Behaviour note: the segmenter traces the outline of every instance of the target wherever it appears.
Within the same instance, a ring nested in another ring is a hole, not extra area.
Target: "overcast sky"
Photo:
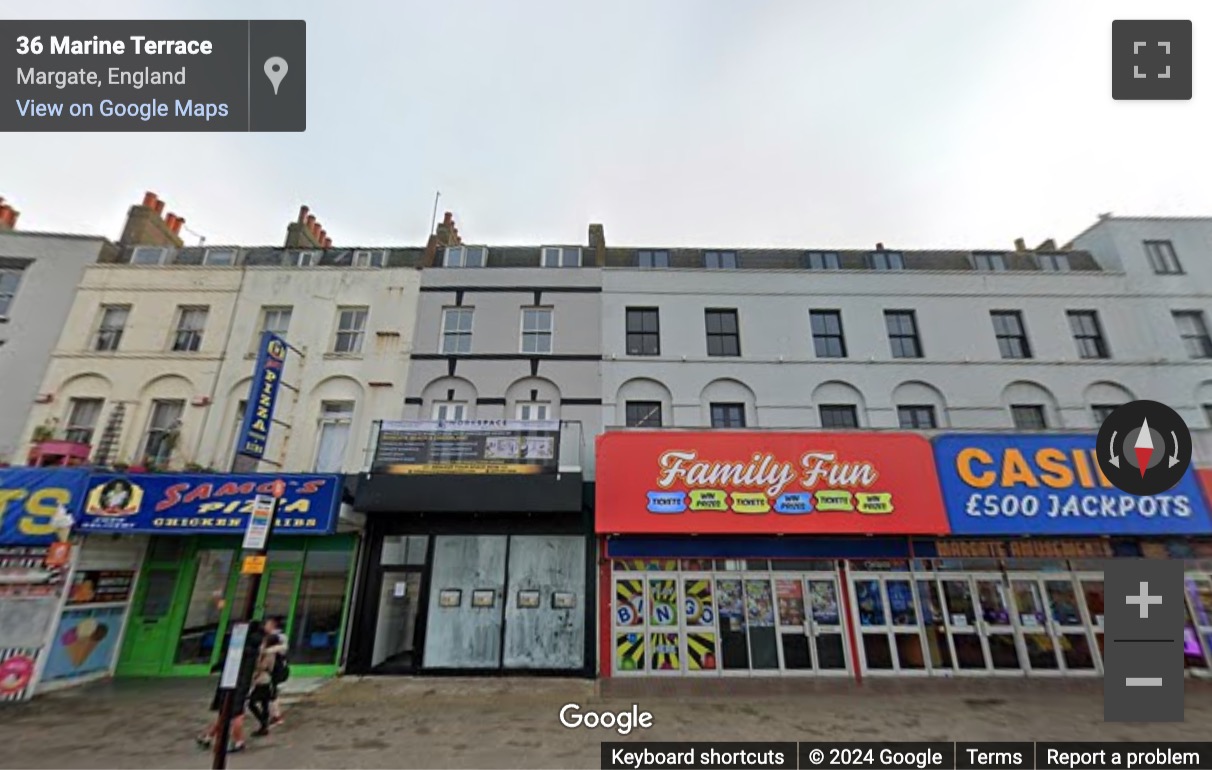
[[[23,213],[19,229],[94,233],[118,238],[127,208],[153,189],[209,243],[280,244],[300,204],[309,204],[337,245],[420,245],[427,235],[435,190],[470,243],[583,243],[589,222],[602,222],[610,245],[761,246],[865,248],[1012,247],[1013,238],[1069,240],[1104,211],[1122,215],[1212,215],[1212,3],[1207,0],[785,0],[612,0],[596,3],[562,0],[351,0],[106,2],[0,0],[4,18],[304,18],[308,24],[308,131],[300,134],[11,134],[0,137],[0,193]],[[1194,20],[1194,98],[1188,102],[1115,102],[1110,95],[1110,23],[1116,18],[1182,18]]]

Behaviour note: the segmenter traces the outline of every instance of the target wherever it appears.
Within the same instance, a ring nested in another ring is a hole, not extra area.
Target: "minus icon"
[[[1125,682],[1127,687],[1159,687],[1163,686],[1163,678],[1159,677],[1126,677]]]

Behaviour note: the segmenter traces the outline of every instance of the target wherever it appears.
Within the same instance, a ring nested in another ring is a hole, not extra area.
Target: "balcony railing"
[[[68,431],[51,435],[38,435],[33,439],[27,458],[27,465],[37,467],[71,466],[88,465],[93,447],[86,436],[81,435],[79,431]]]

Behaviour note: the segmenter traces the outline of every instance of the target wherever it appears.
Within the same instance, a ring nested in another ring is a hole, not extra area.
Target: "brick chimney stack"
[[[307,250],[331,248],[332,241],[307,205],[300,206],[297,220],[289,224],[284,247],[288,249],[300,249]]]
[[[165,202],[159,199],[156,193],[150,191],[145,193],[142,203],[130,208],[120,242],[124,246],[182,247],[183,243],[179,233],[186,220],[173,213],[164,214]]]
[[[9,231],[15,229],[17,220],[19,216],[19,212],[7,204],[1,196],[0,199],[0,231]]]
[[[438,251],[448,246],[462,245],[462,240],[451,212],[446,211],[442,220],[438,225],[435,233],[430,236],[427,245],[424,260],[424,266],[431,267],[439,264]]]
[[[604,233],[604,226],[601,224],[590,224],[588,230],[588,239],[590,249],[594,256],[594,264],[600,268],[605,265],[606,249],[606,245]]]

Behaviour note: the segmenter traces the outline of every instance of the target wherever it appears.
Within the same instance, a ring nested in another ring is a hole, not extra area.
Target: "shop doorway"
[[[375,635],[370,669],[375,673],[405,674],[414,672],[419,664],[419,656],[416,649],[417,627],[423,595],[423,567],[398,567],[381,571]]]
[[[614,670],[619,675],[695,676],[848,675],[850,669],[837,570],[799,571],[773,569],[767,560],[691,560],[616,560],[612,565]]]
[[[927,673],[927,662],[924,652],[924,634],[922,609],[911,574],[907,572],[876,573],[856,572],[851,575],[851,610],[857,622],[859,662],[864,673],[875,675],[923,675]]]
[[[1073,575],[1050,573],[1035,575],[1011,572],[1010,577],[1014,606],[1018,621],[1016,629],[1024,653],[1026,670],[1033,674],[1099,675],[1102,663],[1094,650],[1085,594],[1079,599]]]
[[[959,675],[970,674],[1022,675],[1022,667],[1012,617],[1011,599],[1004,578],[996,573],[978,574],[939,573],[936,577],[918,581],[919,597],[924,609],[927,639],[932,669]]]
[[[174,594],[179,573],[179,567],[152,566],[146,570],[133,597],[133,615],[125,634],[118,672],[121,676],[157,676],[173,637],[171,620]]]
[[[134,597],[133,612],[117,669],[120,676],[205,676],[218,661],[234,612],[243,612],[251,585],[251,577],[241,574],[239,541],[231,538],[154,537]],[[331,674],[336,668],[351,573],[354,539],[350,537],[287,538],[281,547],[272,547],[256,599],[256,611],[261,617],[279,616],[290,641],[292,668],[299,676]]]

